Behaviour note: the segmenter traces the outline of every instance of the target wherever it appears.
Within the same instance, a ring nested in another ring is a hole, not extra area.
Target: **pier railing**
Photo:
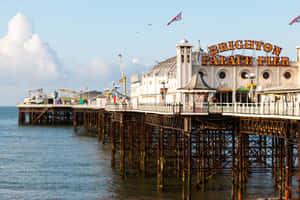
[[[135,104],[137,105],[129,104],[120,104],[108,103],[105,108],[106,110],[111,111],[130,111],[149,112],[170,113],[180,113],[183,111],[182,108],[183,107],[182,104],[146,104],[148,103],[142,104]]]
[[[149,112],[154,112],[172,114],[207,114],[211,113],[230,114],[242,114],[265,115],[272,115],[289,116],[293,116],[300,117],[300,103],[290,102],[273,102],[271,103],[206,103],[199,105],[167,104],[138,104],[134,105],[130,104],[120,104],[108,103],[105,108],[106,110],[111,111],[126,111]]]
[[[146,112],[165,114],[191,114],[206,115],[212,113],[214,114],[241,115],[245,114],[250,115],[265,115],[300,117],[300,102],[272,102],[270,103],[207,103],[187,105],[179,104],[152,104],[148,103],[138,104],[125,104],[107,103],[105,106],[101,105],[91,105],[93,104],[85,105],[74,105],[52,104],[18,104],[17,107],[53,108],[62,107],[81,109],[104,109],[108,111],[117,111],[140,112]]]

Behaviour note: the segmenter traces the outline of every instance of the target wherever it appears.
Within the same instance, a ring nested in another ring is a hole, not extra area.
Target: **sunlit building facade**
[[[288,57],[278,57],[282,48],[266,43],[247,40],[243,41],[235,41],[236,47],[251,47],[256,51],[260,43],[261,49],[271,53],[267,57],[255,56],[251,57],[233,53],[236,51],[231,51],[231,56],[222,56],[222,49],[224,52],[224,44],[227,49],[234,48],[234,42],[223,43],[210,47],[207,51],[201,50],[200,45],[193,51],[193,46],[184,39],[181,43],[176,45],[176,55],[159,63],[148,72],[143,73],[141,76],[136,75],[131,78],[131,89],[130,87],[131,104],[137,104],[148,103],[157,104],[161,103],[168,104],[180,103],[184,105],[204,106],[208,103],[246,103],[284,101],[287,102],[299,102],[300,83],[299,70],[299,63],[300,47],[297,47],[297,61],[290,61]]]

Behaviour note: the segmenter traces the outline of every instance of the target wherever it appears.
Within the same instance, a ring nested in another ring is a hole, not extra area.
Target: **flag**
[[[179,21],[182,20],[182,12],[181,12],[176,16],[169,22],[168,23],[167,25],[169,25],[173,22],[175,21]]]
[[[119,83],[123,83],[121,82],[125,83],[125,81],[126,77],[124,75],[123,78],[119,80]]]
[[[288,24],[290,25],[294,24],[292,23],[300,22],[300,16],[299,16],[295,18]]]

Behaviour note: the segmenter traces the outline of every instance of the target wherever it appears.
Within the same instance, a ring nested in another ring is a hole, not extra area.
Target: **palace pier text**
[[[44,125],[73,124],[74,131],[84,128],[88,131],[96,134],[100,143],[111,146],[111,165],[118,170],[124,181],[132,176],[142,176],[147,177],[156,176],[157,181],[156,185],[159,192],[178,190],[182,190],[182,199],[191,199],[193,192],[199,190],[204,192],[212,189],[210,182],[216,179],[222,179],[231,194],[230,199],[244,199],[247,192],[247,183],[250,177],[260,173],[266,173],[271,177],[269,185],[274,186],[275,198],[282,199],[299,199],[300,193],[300,105],[260,104],[256,103],[250,104],[236,104],[209,105],[200,109],[186,108],[181,105],[169,105],[163,104],[157,105],[143,104],[134,106],[114,104],[108,104],[104,107],[89,105],[31,105],[21,104],[17,105],[19,112],[19,125]]]

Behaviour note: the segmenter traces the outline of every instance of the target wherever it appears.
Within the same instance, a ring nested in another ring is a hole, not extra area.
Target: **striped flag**
[[[168,23],[167,25],[169,25],[173,22],[175,21],[179,21],[182,20],[182,12],[181,12],[176,16],[169,22]]]
[[[288,24],[290,25],[294,24],[292,23],[300,22],[300,16],[299,16],[295,18]]]

